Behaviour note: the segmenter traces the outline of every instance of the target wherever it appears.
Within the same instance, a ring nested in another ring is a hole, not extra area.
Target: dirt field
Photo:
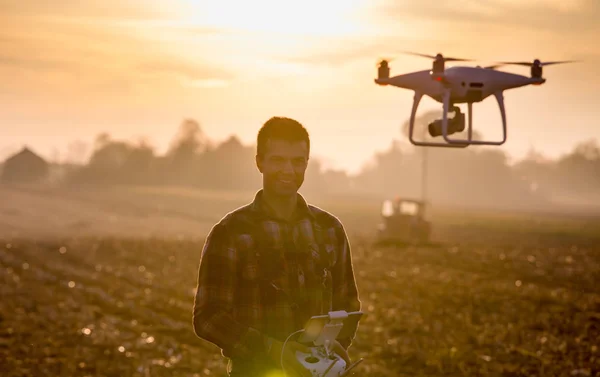
[[[250,200],[253,193],[222,193],[175,189],[161,190],[134,188],[40,189],[0,187],[0,376],[225,376],[225,363],[216,347],[195,337],[191,328],[191,314],[198,260],[203,238],[210,226],[228,211]],[[596,217],[474,213],[461,213],[444,210],[433,211],[434,244],[426,247],[379,247],[374,244],[373,234],[378,218],[378,201],[325,201],[316,203],[339,215],[348,228],[363,309],[366,313],[349,356],[366,358],[356,376],[600,376],[600,219]]]

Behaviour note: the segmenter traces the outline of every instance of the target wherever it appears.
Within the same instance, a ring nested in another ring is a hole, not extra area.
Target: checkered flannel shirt
[[[293,332],[302,328],[311,316],[325,314],[333,310],[356,311],[361,307],[356,286],[348,239],[341,222],[334,216],[323,210],[308,204],[302,196],[298,194],[298,207],[292,220],[286,221],[278,218],[262,199],[262,190],[259,190],[251,203],[228,214],[212,228],[206,240],[201,254],[193,313],[193,327],[197,336],[210,342],[221,348],[223,356],[233,358],[251,358],[266,354],[266,343],[269,338],[283,341]],[[354,334],[349,338],[339,340],[343,347],[349,348]]]

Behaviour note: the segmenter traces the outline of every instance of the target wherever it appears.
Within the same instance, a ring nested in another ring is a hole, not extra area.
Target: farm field
[[[137,187],[68,189],[0,186],[0,376],[226,376],[225,363],[216,347],[194,336],[190,322],[199,256],[206,231],[227,212],[251,200],[253,193],[229,193],[175,189],[154,189]],[[340,216],[348,230],[360,296],[365,314],[349,356],[365,358],[355,375],[361,376],[600,376],[600,216],[470,212],[461,212],[456,209],[432,209],[434,243],[424,246],[378,246],[373,236],[379,217],[379,200],[322,199],[314,203]]]

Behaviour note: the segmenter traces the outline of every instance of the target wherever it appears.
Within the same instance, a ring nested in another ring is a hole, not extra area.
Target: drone
[[[487,67],[455,66],[446,68],[444,63],[455,61],[472,61],[472,59],[451,58],[445,57],[440,53],[434,56],[420,53],[406,52],[408,54],[434,59],[431,70],[423,70],[390,77],[390,71],[389,60],[381,60],[378,64],[378,77],[373,81],[380,86],[393,86],[414,91],[414,95],[409,127],[409,140],[414,145],[419,146],[463,148],[472,145],[491,145],[498,146],[504,144],[507,139],[507,122],[503,91],[531,85],[539,86],[545,83],[546,79],[542,77],[543,71],[543,66],[575,62],[565,61],[541,62],[538,58],[531,62],[500,62]],[[472,132],[472,105],[482,101],[492,95],[496,98],[501,112],[503,136],[500,141],[473,140]],[[422,141],[416,141],[413,136],[415,116],[420,102],[423,96],[427,96],[443,105],[443,112],[442,119],[435,120],[428,125],[429,134],[432,138],[443,136],[444,142]],[[530,67],[530,77],[517,74],[495,70],[502,65],[521,65]],[[467,139],[450,138],[453,133],[463,132],[465,128],[465,116],[456,104],[466,103],[468,107],[468,118]],[[454,113],[454,117],[449,119],[447,115],[449,111]]]

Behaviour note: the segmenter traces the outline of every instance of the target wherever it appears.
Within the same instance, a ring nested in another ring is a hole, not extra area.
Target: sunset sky
[[[391,75],[430,68],[431,60],[399,54],[408,51],[476,59],[467,65],[483,65],[502,60],[579,60],[583,62],[544,68],[545,85],[505,91],[509,140],[502,147],[511,157],[520,158],[532,147],[552,158],[567,152],[577,143],[593,137],[600,140],[600,97],[600,0],[459,0],[443,2],[435,0],[305,0],[297,2],[278,0],[231,1],[163,0],[26,0],[0,0],[0,122],[0,155],[2,159],[27,144],[49,159],[57,149],[64,160],[69,145],[78,140],[91,144],[99,133],[108,132],[115,138],[133,140],[144,137],[161,153],[165,151],[184,118],[195,118],[209,137],[218,141],[236,133],[244,143],[254,143],[258,127],[273,115],[294,117],[306,126],[311,136],[314,156],[323,158],[329,166],[355,172],[377,151],[387,149],[394,138],[406,141],[399,128],[409,115],[413,92],[373,84],[379,57],[393,57]],[[489,138],[500,138],[500,115],[493,97],[474,107],[474,127]],[[506,66],[502,70],[529,75],[529,68]],[[429,99],[423,102],[420,112],[439,106]]]

